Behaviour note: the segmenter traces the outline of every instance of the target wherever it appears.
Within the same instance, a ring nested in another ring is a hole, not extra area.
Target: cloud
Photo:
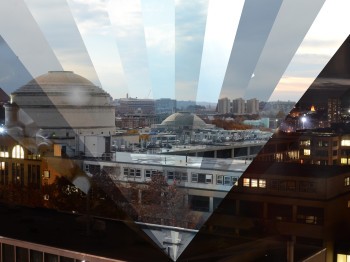
[[[101,85],[98,78],[78,29],[69,7],[65,0],[50,0],[50,3],[37,0],[26,0],[27,5],[33,16],[62,65],[64,70],[70,70],[87,78],[99,86]]]

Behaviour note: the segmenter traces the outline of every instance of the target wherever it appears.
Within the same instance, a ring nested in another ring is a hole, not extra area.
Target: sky
[[[65,70],[72,71],[85,77],[108,92],[114,99],[123,97],[156,98],[168,97],[173,99],[215,102],[221,97],[267,100],[298,101],[349,34],[350,18],[345,11],[350,9],[349,0],[318,0],[306,2],[302,0],[190,0],[49,0],[5,0],[0,2],[0,56],[11,57],[9,66],[0,66],[0,87],[9,93],[22,85],[31,77],[35,77],[53,70]],[[18,69],[16,74],[11,74],[8,68]]]

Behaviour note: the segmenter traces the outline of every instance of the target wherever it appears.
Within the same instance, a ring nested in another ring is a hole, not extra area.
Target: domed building
[[[5,106],[5,125],[9,131],[14,130],[18,133],[18,128],[23,128],[23,135],[27,136],[54,140],[65,147],[70,147],[76,156],[79,151],[84,151],[81,147],[82,142],[77,141],[77,137],[85,141],[85,136],[94,136],[107,137],[115,133],[115,112],[110,95],[87,79],[70,71],[51,71],[32,80],[11,94],[11,102]]]
[[[176,130],[191,130],[207,128],[213,128],[214,126],[210,124],[206,124],[201,118],[194,114],[189,112],[178,112],[171,115],[164,120],[161,124],[155,126],[159,129]]]

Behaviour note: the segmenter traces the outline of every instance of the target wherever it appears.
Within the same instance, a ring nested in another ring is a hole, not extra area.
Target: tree
[[[186,193],[185,189],[178,186],[176,181],[169,185],[162,174],[156,174],[151,177],[151,180],[141,187],[134,184],[130,186],[139,192],[141,198],[136,201],[132,201],[134,208],[138,214],[138,220],[143,222],[180,227],[189,227],[191,228],[198,224],[198,217],[192,214],[188,206],[186,199]]]

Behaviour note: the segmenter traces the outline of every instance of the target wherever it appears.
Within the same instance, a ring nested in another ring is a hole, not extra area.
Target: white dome
[[[205,128],[207,125],[203,120],[196,115],[192,113],[188,112],[179,112],[171,115],[164,120],[161,124],[161,126],[167,127],[180,128],[189,128],[193,129],[200,128]]]
[[[65,129],[72,129],[79,130],[79,133],[84,133],[95,134],[98,130],[104,134],[112,133],[115,128],[115,112],[110,95],[85,78],[70,71],[51,71],[46,74],[40,76],[32,80],[11,94],[13,103],[17,104],[21,110],[19,113],[19,121],[23,123],[27,126],[34,124],[37,128],[48,130],[62,130],[61,133],[65,134]],[[56,134],[60,131],[55,131]]]

